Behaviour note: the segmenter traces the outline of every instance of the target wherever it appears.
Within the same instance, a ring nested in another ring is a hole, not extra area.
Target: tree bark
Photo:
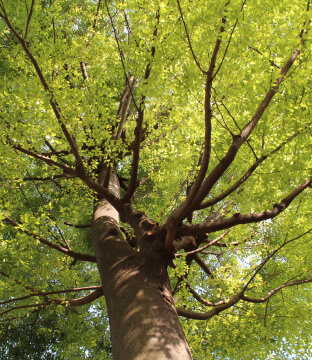
[[[119,227],[118,213],[109,203],[101,199],[95,207],[92,229],[92,237],[98,266],[108,310],[110,326],[114,360],[190,360],[192,357],[174,305],[167,272],[167,263],[159,249],[150,245],[152,250],[143,254],[133,249],[124,239]],[[119,195],[119,185],[117,175],[112,171],[109,183],[109,190],[117,196]]]

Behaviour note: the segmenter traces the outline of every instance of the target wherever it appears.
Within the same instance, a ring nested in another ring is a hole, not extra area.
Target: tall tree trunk
[[[108,311],[114,360],[190,360],[192,357],[176,311],[171,293],[167,271],[167,264],[157,247],[152,251],[142,253],[133,249],[124,239],[119,227],[118,214],[112,206],[104,200],[100,200],[95,208],[92,229],[92,237]],[[109,182],[109,188],[115,195],[119,195],[119,187],[118,178],[113,170]]]

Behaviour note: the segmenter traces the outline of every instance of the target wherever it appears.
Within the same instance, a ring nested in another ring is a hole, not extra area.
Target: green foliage
[[[44,89],[33,64],[4,20],[0,18],[0,182],[0,243],[0,302],[22,297],[22,302],[1,304],[0,359],[98,359],[111,357],[106,306],[102,299],[81,308],[47,303],[40,293],[100,285],[100,279],[94,263],[70,258],[43,243],[42,239],[65,248],[67,242],[73,252],[93,256],[90,229],[95,194],[76,176],[31,156],[35,153],[74,169],[77,161],[61,128],[65,125],[75,142],[90,177],[96,180],[99,163],[116,164],[120,178],[127,180],[131,177],[132,154],[137,112],[133,100],[121,139],[112,138],[120,123],[117,113],[127,76],[134,75],[137,85],[132,94],[137,106],[143,97],[145,115],[138,178],[142,183],[135,193],[134,207],[161,224],[185,199],[188,185],[196,178],[204,144],[205,80],[193,57],[176,1],[141,1],[102,2],[98,11],[98,3],[91,0],[40,0],[34,2],[32,17],[27,27],[32,1],[2,0],[0,4],[0,14],[4,8],[15,29],[23,38],[28,27],[28,34],[25,43],[37,62],[50,90]],[[212,92],[212,149],[209,170],[213,169],[225,155],[232,141],[232,135],[239,133],[250,120],[294,50],[300,48],[300,55],[282,83],[258,125],[233,162],[212,189],[206,200],[213,199],[240,179],[257,159],[267,156],[246,182],[214,206],[193,213],[193,223],[224,218],[237,213],[255,213],[270,209],[311,176],[311,108],[311,23],[306,1],[252,1],[242,5],[241,1],[198,1],[184,0],[181,5],[192,49],[204,71],[208,69],[217,38],[221,40]],[[291,280],[311,277],[311,188],[297,197],[278,218],[254,225],[240,225],[231,230],[224,241],[229,247],[213,246],[200,255],[215,276],[210,279],[198,264],[188,266],[184,257],[177,259],[177,269],[171,270],[172,288],[177,284],[177,306],[200,312],[211,310],[191,297],[185,282],[178,283],[177,277],[185,276],[202,298],[216,301],[233,297],[268,256],[285,242],[294,239],[279,250],[265,265],[253,280],[248,296],[258,299]],[[182,320],[195,359],[311,359],[311,284],[307,283],[299,286],[287,287],[262,304],[241,302],[206,321]],[[75,293],[57,294],[54,298],[73,299],[90,294],[90,289]],[[63,117],[58,121],[50,105],[55,99]],[[225,31],[220,34],[221,19],[226,14]],[[143,79],[149,63],[152,69],[149,79]],[[87,69],[88,79],[84,79],[81,61]],[[223,233],[217,232],[209,235],[211,241]],[[307,30],[303,42],[299,37],[302,29]]]

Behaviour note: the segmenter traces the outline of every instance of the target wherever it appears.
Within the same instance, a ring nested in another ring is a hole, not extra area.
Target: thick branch
[[[212,129],[211,124],[212,115],[211,104],[211,93],[213,78],[213,74],[217,58],[221,43],[221,38],[219,37],[216,42],[209,66],[208,72],[206,72],[205,99],[205,114],[204,118],[205,122],[205,144],[200,169],[192,187],[183,203],[169,218],[164,227],[168,228],[165,243],[165,248],[170,254],[173,250],[173,244],[177,228],[179,224],[188,214],[192,212],[192,203],[200,188],[208,170],[211,152],[211,133]],[[223,24],[220,29],[220,33],[224,33],[224,25],[227,19],[223,18],[221,23]]]
[[[129,203],[135,191],[137,182],[138,168],[139,163],[140,149],[143,120],[144,118],[145,95],[142,95],[140,105],[138,110],[138,114],[137,123],[134,133],[135,133],[135,137],[133,155],[131,171],[131,176],[129,186],[124,196],[123,200]],[[147,65],[144,76],[144,80],[143,83],[147,83],[151,73],[151,66],[152,60]],[[157,22],[153,34],[154,40],[157,36],[157,27],[159,23],[159,17],[160,19],[159,10],[156,13],[156,18]],[[155,46],[151,46],[151,56],[153,60],[156,50]]]
[[[214,278],[212,271],[211,271],[207,265],[203,260],[198,254],[194,254],[193,256],[195,261],[202,269],[206,274],[212,278]]]
[[[275,84],[269,91],[257,110],[254,116],[241,132],[239,135],[233,136],[233,141],[227,153],[224,157],[219,163],[212,171],[206,179],[197,194],[192,203],[191,208],[197,208],[204,199],[208,194],[212,188],[232,163],[241,147],[248,138],[258,123],[273,97],[276,93],[280,84],[283,80],[285,76],[299,54],[299,50],[296,50],[289,59],[281,71],[281,76],[276,80]]]
[[[204,313],[200,313],[186,310],[186,309],[181,308],[177,308],[177,311],[178,315],[188,318],[196,319],[201,320],[205,320],[209,319],[223,311],[233,306],[234,305],[241,299],[242,295],[243,294],[239,293],[226,303],[221,304],[215,307],[209,311]]]
[[[25,40],[18,34],[10,22],[7,16],[2,17],[10,30],[22,46],[26,54],[33,65],[39,78],[44,89],[50,96],[50,103],[56,117],[71,149],[75,157],[79,171],[85,174],[86,172],[81,158],[74,140],[68,131],[62,118],[60,110],[58,105],[54,99],[54,93],[50,89],[47,82],[37,61],[31,52],[27,45]]]
[[[247,296],[243,295],[241,299],[247,302],[258,303],[262,303],[266,301],[271,297],[281,290],[287,287],[294,286],[306,283],[308,283],[312,282],[312,277],[311,277],[307,279],[303,279],[290,282],[287,282],[280,286],[270,291],[265,297],[259,298],[254,298]]]
[[[10,142],[10,145],[15,149],[21,152],[39,160],[43,161],[49,165],[52,166],[58,167],[62,169],[66,172],[73,175],[77,175],[76,172],[76,170],[62,163],[56,161],[50,158],[34,152],[23,148],[22,146],[13,144],[14,143]]]
[[[81,60],[80,65],[81,69],[84,80],[88,81],[88,76],[85,63],[82,61]]]
[[[58,251],[64,254],[72,257],[76,259],[85,261],[96,262],[96,261],[95,257],[90,255],[77,253],[66,248],[56,244],[42,237],[23,227],[21,229],[21,225],[17,223],[12,219],[4,213],[5,218],[12,226],[16,227],[22,232],[38,240],[45,245]]]
[[[136,81],[134,80],[134,76],[130,76],[129,82],[126,87],[124,95],[121,101],[120,108],[118,112],[118,116],[120,119],[120,121],[118,129],[116,136],[116,140],[120,139],[121,137],[123,128],[126,121],[132,97],[133,92],[136,85]],[[129,92],[130,90],[130,94],[128,94]]]
[[[272,210],[265,211],[258,213],[253,213],[245,215],[238,213],[227,219],[218,220],[214,222],[208,223],[202,223],[194,225],[185,225],[180,228],[177,232],[177,236],[179,237],[191,235],[201,235],[227,229],[240,224],[256,223],[265,220],[271,219],[275,217],[285,210],[296,197],[303,191],[308,187],[311,187],[312,182],[312,178],[311,178],[299,186],[286,197],[278,204],[274,204]]]
[[[259,165],[272,155],[281,149],[284,145],[288,143],[295,138],[298,134],[295,133],[285,141],[278,146],[268,154],[264,155],[263,155],[258,159],[255,162],[238,181],[222,193],[214,198],[205,202],[204,202],[196,209],[203,209],[212,206],[216,204],[225,198],[232,193],[249,178]]]
[[[88,304],[96,300],[102,296],[103,296],[103,291],[102,287],[99,287],[99,288],[87,295],[77,299],[50,299],[51,303],[59,304],[62,305],[79,306],[83,305]]]
[[[31,297],[38,296],[42,296],[46,297],[46,296],[59,294],[66,293],[83,291],[92,290],[99,291],[97,290],[102,290],[102,286],[89,286],[91,287],[74,288],[72,289],[60,290],[45,292],[39,291],[39,290],[30,294],[26,295],[22,297],[9,299],[10,300],[5,300],[0,302],[0,305],[4,305],[9,303],[14,302],[20,301]],[[4,276],[11,278],[9,275],[5,274]],[[18,281],[15,281],[20,284],[22,284]],[[2,275],[5,273],[0,272]],[[28,289],[30,288],[28,287],[24,287]],[[33,288],[32,291],[34,291]],[[92,294],[87,295],[88,296]]]

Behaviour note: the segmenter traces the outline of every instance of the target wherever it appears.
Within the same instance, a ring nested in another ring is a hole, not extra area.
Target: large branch
[[[231,307],[237,303],[241,298],[243,293],[239,293],[227,302],[214,307],[214,308],[207,312],[201,313],[190,311],[183,308],[177,308],[177,311],[178,315],[188,318],[196,319],[201,320],[205,320],[209,319],[223,311]]]
[[[118,111],[117,116],[120,120],[120,121],[116,135],[113,137],[117,140],[121,138],[122,133],[124,125],[126,121],[133,92],[136,85],[136,82],[133,75],[131,75],[127,84],[123,95],[120,104]]]
[[[73,306],[79,306],[83,305],[88,304],[96,300],[102,296],[103,296],[103,291],[102,287],[100,287],[98,288],[89,294],[80,298],[76,299],[50,299],[51,303],[58,304],[66,306],[68,305]]]
[[[99,288],[87,295],[77,299],[47,299],[45,302],[41,303],[36,303],[18,306],[11,307],[1,312],[0,315],[1,316],[12,311],[24,308],[28,308],[39,307],[37,306],[43,307],[47,306],[51,304],[56,304],[61,305],[67,307],[68,305],[71,306],[79,306],[91,303],[92,302],[103,296],[103,288]]]
[[[134,132],[135,136],[134,145],[133,156],[131,170],[131,176],[129,185],[123,199],[126,202],[130,202],[133,195],[137,186],[137,179],[139,162],[140,152],[141,137],[142,133],[142,128],[144,116],[144,112],[145,102],[146,96],[143,94],[141,98],[140,104],[138,109],[138,113],[137,124]],[[147,65],[145,71],[144,77],[143,84],[147,83],[147,82],[150,77],[152,66],[152,59]],[[159,23],[160,17],[159,11],[157,9],[156,14],[156,20],[157,20],[153,34],[153,40],[157,37],[158,32],[157,31],[157,27]],[[154,45],[151,48],[151,58],[153,59],[155,55],[156,49]]]
[[[284,288],[303,284],[312,282],[312,276],[307,279],[296,280],[291,282],[287,282],[280,286],[270,291],[265,297],[261,298],[254,298],[244,295],[244,290],[236,295],[229,301],[216,306],[214,308],[207,312],[202,313],[190,311],[183,308],[177,308],[178,315],[188,318],[201,320],[205,320],[209,319],[223,311],[231,307],[241,300],[248,302],[257,303],[262,303],[266,301],[271,297]],[[202,300],[200,297],[199,301],[203,303]],[[211,306],[208,301],[207,306]]]
[[[227,153],[215,168],[211,172],[202,185],[200,189],[194,199],[191,205],[191,209],[194,209],[200,206],[200,204],[209,193],[212,188],[225,172],[233,162],[238,152],[241,147],[245,142],[253,131],[270,103],[273,97],[277,92],[279,86],[299,54],[299,50],[295,50],[285,65],[280,72],[281,76],[276,80],[275,84],[268,92],[253,117],[250,121],[244,128],[239,135],[233,136],[233,140],[231,145]]]
[[[59,290],[52,291],[46,292],[41,291],[25,286],[24,287],[28,290],[32,289],[30,290],[34,291],[30,294],[17,298],[11,298],[7,300],[0,301],[0,305],[4,305],[12,302],[16,302],[27,299],[31,297],[37,296],[41,296],[46,297],[50,295],[62,294],[67,293],[85,291],[89,290],[93,290],[97,291],[102,290],[102,286],[100,285],[98,286],[94,286],[78,288]],[[0,274],[12,279],[11,277],[3,272],[0,271]],[[22,285],[21,281],[16,280],[14,281]],[[92,294],[88,294],[87,296],[91,295]]]
[[[293,286],[299,285],[312,282],[312,275],[311,277],[307,279],[303,279],[290,282],[287,282],[280,286],[270,291],[269,291],[267,295],[261,298],[254,298],[247,296],[243,295],[241,299],[247,302],[258,303],[262,303],[266,301],[271,297],[281,290],[288,287]]]
[[[256,223],[265,220],[271,219],[275,217],[285,210],[296,197],[303,191],[308,187],[311,187],[312,181],[312,176],[311,178],[299,186],[287,196],[279,203],[273,205],[273,209],[265,211],[258,213],[252,213],[244,215],[239,213],[234,214],[232,217],[225,219],[218,220],[214,222],[206,223],[202,223],[194,225],[183,225],[177,232],[178,237],[193,235],[201,235],[227,229],[237,225],[242,224]]]
[[[57,120],[75,157],[78,168],[80,172],[84,174],[86,173],[84,165],[74,140],[71,136],[65,124],[59,107],[57,103],[54,99],[55,95],[50,89],[48,84],[38,63],[36,59],[28,47],[24,38],[19,35],[7,17],[6,13],[2,14],[0,12],[0,17],[4,20],[10,30],[22,46],[26,54],[33,65],[39,78],[44,89],[46,93],[50,95],[50,104]]]
[[[223,200],[241,186],[244,182],[248,180],[248,179],[262,162],[263,162],[272,155],[279,151],[281,148],[295,138],[298,134],[296,133],[283,142],[269,153],[265,155],[263,155],[258,159],[256,160],[254,164],[250,166],[250,167],[242,177],[230,187],[219,195],[214,198],[202,203],[202,204],[198,206],[197,210],[202,209],[213,206],[222,200]]]
[[[212,117],[211,100],[211,94],[213,78],[213,74],[216,64],[217,57],[220,49],[221,39],[219,36],[215,44],[208,71],[206,72],[205,97],[204,109],[205,109],[204,119],[205,125],[205,135],[204,150],[199,171],[197,176],[185,200],[181,205],[169,218],[163,227],[167,228],[167,233],[165,241],[165,248],[170,254],[173,250],[173,244],[177,228],[180,222],[190,213],[191,205],[195,196],[199,191],[208,170],[211,152],[211,133],[212,129],[211,122]],[[220,29],[220,33],[224,33],[224,25],[227,19],[223,18],[221,23],[223,24]]]
[[[96,261],[95,257],[90,255],[78,253],[68,249],[67,248],[54,243],[44,238],[25,228],[16,222],[7,215],[4,212],[4,216],[7,222],[9,223],[20,231],[38,240],[43,244],[60,252],[66,255],[74,258],[78,260],[88,261],[92,262],[96,262]]]
[[[35,153],[23,148],[19,145],[13,145],[12,143],[12,147],[17,150],[35,158],[43,161],[50,165],[61,168],[66,172],[77,176],[92,190],[93,190],[112,204],[121,215],[125,215],[125,207],[123,202],[121,201],[113,194],[104,187],[97,183],[84,173],[81,173],[75,169],[69,167],[61,163],[55,161],[49,158]],[[131,210],[129,207],[126,209]]]
[[[28,150],[24,148],[20,145],[19,144],[15,144],[11,141],[8,143],[16,150],[21,152],[34,158],[42,161],[51,166],[54,166],[62,169],[67,173],[74,175],[77,175],[76,169],[75,169],[64,164],[56,161],[48,157],[32,151]]]
[[[272,257],[281,249],[286,245],[295,241],[301,238],[312,231],[310,228],[309,230],[292,239],[285,241],[267,256],[256,269],[251,277],[244,286],[242,290],[233,297],[230,301],[226,302],[223,300],[218,303],[213,304],[210,302],[204,299],[188,284],[186,284],[190,291],[197,300],[203,304],[207,306],[214,306],[214,308],[207,312],[203,313],[194,312],[181,308],[177,309],[178,314],[187,318],[197,319],[202,320],[206,320],[231,307],[241,300],[248,302],[257,303],[261,303],[267,301],[271,297],[284,288],[288,287],[312,282],[312,275],[308,278],[293,281],[289,280],[280,286],[270,291],[265,297],[259,298],[253,298],[245,295],[245,292],[248,291],[248,287],[251,282],[259,272]]]

